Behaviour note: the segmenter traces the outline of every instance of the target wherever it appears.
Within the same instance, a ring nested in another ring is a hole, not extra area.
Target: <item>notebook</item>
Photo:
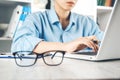
[[[115,4],[109,19],[107,24],[103,38],[103,39],[100,46],[98,51],[97,54],[93,55],[89,55],[90,51],[87,55],[83,53],[87,53],[85,52],[82,53],[82,51],[74,53],[71,53],[65,54],[65,57],[70,58],[80,59],[87,60],[96,61],[107,60],[120,59],[120,35],[119,37],[120,33],[120,14],[119,16],[120,12],[120,0],[116,0]]]

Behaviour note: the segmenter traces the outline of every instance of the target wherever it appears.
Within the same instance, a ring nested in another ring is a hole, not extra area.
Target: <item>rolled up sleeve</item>
[[[14,36],[11,48],[11,52],[24,51],[33,51],[33,50],[39,42],[43,40],[40,36],[40,28],[38,32],[38,29],[35,27],[37,26],[37,22],[35,21],[33,20],[35,20],[34,17],[30,16],[28,16],[25,21],[24,21],[22,26],[19,26],[21,27],[17,29],[15,34],[14,35]]]

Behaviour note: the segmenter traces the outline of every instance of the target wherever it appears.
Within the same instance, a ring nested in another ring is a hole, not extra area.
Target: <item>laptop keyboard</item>
[[[89,55],[97,55],[97,52],[89,51],[91,52],[87,51],[88,52],[84,51],[79,51],[81,52],[73,52],[76,54]]]

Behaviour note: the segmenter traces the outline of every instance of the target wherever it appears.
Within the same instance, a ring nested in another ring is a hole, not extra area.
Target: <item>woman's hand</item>
[[[98,48],[98,44],[93,42],[94,39],[96,42],[98,41],[96,37],[94,36],[91,36],[87,37],[82,37],[70,42],[64,44],[66,45],[64,46],[67,52],[72,52],[81,50],[88,47],[92,49],[96,52],[97,52],[99,47]]]
[[[98,45],[97,44],[93,42],[93,40],[97,40],[95,36],[92,36],[88,37],[82,37],[70,42],[65,43],[57,42],[50,42],[42,41],[39,43],[38,44],[33,51],[37,53],[43,53],[44,52],[57,50],[66,51],[71,53],[72,52],[81,50],[88,47],[91,48],[96,52],[98,51]]]

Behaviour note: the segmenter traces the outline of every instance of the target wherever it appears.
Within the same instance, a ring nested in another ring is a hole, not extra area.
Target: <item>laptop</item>
[[[107,24],[106,29],[104,34],[103,39],[101,43],[100,47],[96,55],[94,52],[92,55],[90,55],[88,54],[92,52],[83,52],[83,53],[82,55],[82,51],[74,53],[70,53],[69,55],[69,53],[65,55],[65,57],[70,58],[80,59],[87,60],[96,61],[107,60],[120,59],[120,35],[119,37],[120,31],[120,14],[119,16],[120,12],[120,0],[116,0],[115,5],[113,9]]]
[[[11,49],[12,39],[8,38],[2,38],[4,37],[0,38],[0,55],[11,54]]]

